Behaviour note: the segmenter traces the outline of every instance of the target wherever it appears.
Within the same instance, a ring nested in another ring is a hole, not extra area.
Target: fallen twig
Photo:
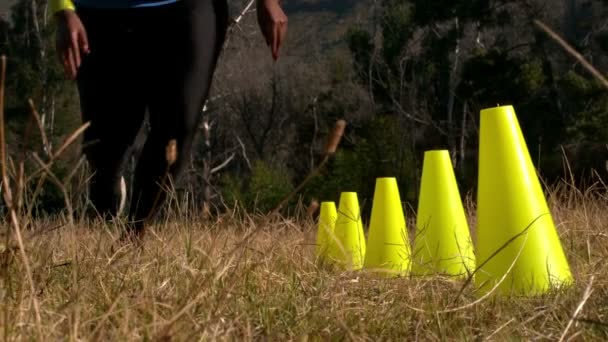
[[[335,153],[344,133],[346,125],[346,120],[338,120],[335,125],[326,145],[325,150],[325,154],[322,160],[316,168],[289,194],[272,210],[271,214],[277,214],[289,201],[294,196],[311,180],[316,177]]]
[[[586,288],[581,301],[575,310],[572,316],[562,334],[558,342],[563,342],[569,330],[576,319],[582,310],[587,301],[590,297],[593,291],[592,287],[595,279],[595,275],[592,275],[589,280],[589,282]]]
[[[608,89],[608,79],[592,65],[578,52],[572,47],[562,38],[540,20],[534,20],[534,24],[560,45],[563,49],[580,62],[582,66],[590,72],[604,87]]]

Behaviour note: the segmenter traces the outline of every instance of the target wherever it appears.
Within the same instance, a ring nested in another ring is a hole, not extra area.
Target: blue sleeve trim
[[[167,5],[175,3],[181,0],[74,0],[75,5],[82,7],[88,8],[109,9],[121,9],[136,8],[155,7]]]
[[[180,0],[166,0],[164,1],[153,1],[155,2],[148,1],[141,3],[142,4],[132,6],[133,8],[148,7],[153,7],[166,5],[178,2]]]

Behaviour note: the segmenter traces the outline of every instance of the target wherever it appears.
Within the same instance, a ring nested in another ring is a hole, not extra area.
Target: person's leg
[[[93,173],[90,185],[90,199],[96,212],[106,218],[116,215],[121,199],[121,174],[131,146],[144,118],[145,106],[142,95],[137,65],[139,61],[133,56],[136,48],[132,43],[132,38],[128,34],[128,28],[124,19],[118,19],[118,12],[79,9],[78,13],[88,34],[91,53],[83,58],[83,62],[78,74],[78,85],[83,121],[91,121],[91,126],[85,131],[83,149]]]
[[[167,169],[165,149],[170,140],[175,139],[177,143],[177,160],[170,170],[171,178],[176,179],[188,162],[192,145],[200,120],[202,107],[208,95],[216,63],[225,39],[228,15],[226,0],[183,0],[165,24],[163,32],[157,32],[150,43],[158,46],[154,60],[159,64],[153,67],[156,80],[150,92],[149,112],[150,118],[150,131],[136,170],[136,180],[131,214],[136,222],[137,229],[143,229],[143,222],[155,208],[155,200],[159,199],[157,206],[163,201],[165,196],[160,186]]]

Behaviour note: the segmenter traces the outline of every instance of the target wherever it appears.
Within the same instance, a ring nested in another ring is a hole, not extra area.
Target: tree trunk
[[[462,119],[461,124],[460,145],[459,147],[460,151],[459,156],[459,160],[456,166],[461,178],[463,178],[465,174],[465,169],[466,147],[466,141],[467,131],[466,133],[467,125],[468,107],[468,103],[465,101],[463,105]]]
[[[36,66],[39,71],[43,86],[42,85],[41,102],[39,108],[42,124],[44,129],[46,125],[49,105],[49,98],[48,93],[49,89],[48,68],[45,62],[46,58],[46,50],[44,41],[42,37],[41,25],[39,21],[38,6],[36,0],[30,0],[30,8],[33,31],[33,35],[35,39],[35,43],[38,49],[38,59],[36,62]],[[42,19],[47,11],[46,7],[48,3],[44,7]],[[51,131],[54,119],[55,118],[51,118]],[[48,155],[52,151],[45,151]],[[45,25],[47,19],[43,19]],[[52,132],[50,136],[52,137]]]
[[[454,17],[454,30],[456,30],[456,41],[453,59],[453,63],[449,77],[449,90],[447,110],[447,124],[448,144],[453,164],[456,162],[457,151],[456,142],[456,126],[454,123],[454,109],[456,88],[458,83],[457,73],[459,68],[460,48],[460,38],[459,19]]]

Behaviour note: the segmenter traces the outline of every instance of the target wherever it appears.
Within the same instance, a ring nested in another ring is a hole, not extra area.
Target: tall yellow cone
[[[403,210],[397,183],[395,178],[378,178],[376,183],[368,237],[367,250],[364,266],[365,268],[395,275],[404,275],[409,271],[410,265],[410,243],[407,232]]]
[[[327,260],[332,247],[331,247],[335,238],[334,235],[335,226],[337,215],[336,207],[334,202],[322,202],[321,205],[316,243],[316,256],[321,260]]]
[[[338,214],[335,229],[336,241],[334,246],[331,246],[330,257],[347,269],[353,270],[357,270],[362,268],[366,251],[365,237],[364,235],[357,194],[353,192],[343,192],[340,198]]]
[[[436,273],[460,277],[467,277],[475,270],[475,257],[469,229],[448,151],[442,150],[440,151],[427,151],[424,156],[424,160],[420,193],[417,215],[417,224],[416,235],[414,243],[412,273],[418,275],[423,275]]]
[[[498,289],[502,293],[511,293],[519,295],[530,295],[541,294],[556,286],[566,285],[572,282],[572,276],[539,181],[530,157],[513,108],[509,106],[481,110],[478,198],[477,253],[478,272],[475,279],[484,292],[490,290],[504,277]]]

